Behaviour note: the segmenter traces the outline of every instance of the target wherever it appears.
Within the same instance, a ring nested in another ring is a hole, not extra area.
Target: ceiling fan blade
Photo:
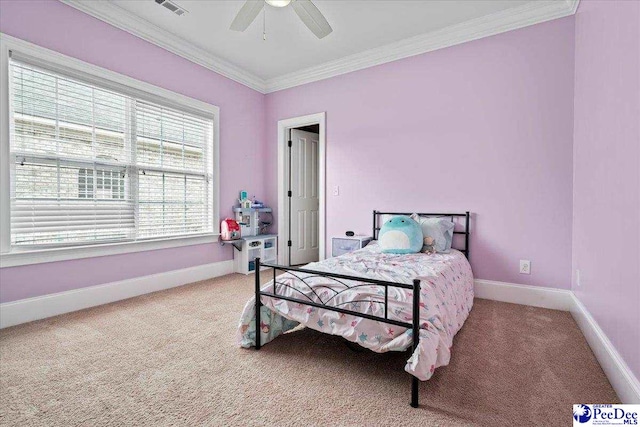
[[[248,27],[255,19],[264,6],[264,0],[247,0],[242,7],[231,24],[230,29],[236,31],[245,31]]]
[[[326,36],[332,32],[332,28],[317,7],[309,0],[293,0],[291,4],[294,10],[305,25],[320,39]]]

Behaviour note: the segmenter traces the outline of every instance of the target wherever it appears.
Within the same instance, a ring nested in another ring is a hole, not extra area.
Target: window
[[[65,73],[61,68],[12,53],[8,61],[9,113],[9,159],[10,175],[10,252],[105,244],[139,242],[211,235],[217,232],[215,211],[217,190],[214,173],[215,145],[213,115],[168,100],[165,104],[152,94],[148,97],[138,89],[114,84],[75,72]]]

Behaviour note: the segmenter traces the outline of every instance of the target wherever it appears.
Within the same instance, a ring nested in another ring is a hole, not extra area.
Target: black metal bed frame
[[[322,309],[355,316],[411,329],[413,340],[412,351],[415,351],[419,343],[420,320],[419,316],[420,300],[420,279],[414,279],[412,285],[405,284],[340,274],[324,272],[295,267],[290,267],[273,264],[261,263],[259,258],[255,258],[255,275],[256,351],[261,348],[260,326],[261,322],[260,310],[262,296],[289,301]],[[339,294],[353,288],[373,285],[384,287],[384,299],[380,301],[370,300],[352,301],[348,303],[369,303],[382,304],[384,308],[384,317],[376,316],[328,304]],[[412,323],[388,319],[388,293],[389,287],[413,290],[412,301]],[[419,216],[436,217],[450,217],[453,223],[455,218],[465,217],[464,231],[454,231],[454,235],[464,235],[464,248],[459,248],[469,259],[469,232],[470,212],[461,213],[418,213]],[[323,277],[331,279],[336,283],[333,287],[325,287],[335,293],[324,302],[306,280],[314,277]],[[308,287],[320,302],[316,302],[307,295],[294,287],[282,282],[277,282],[276,271],[288,272]],[[273,292],[261,291],[260,271],[262,267],[273,268]],[[373,238],[377,240],[379,229],[379,220],[382,215],[405,215],[409,216],[413,213],[383,212],[373,210]],[[418,407],[418,395],[419,381],[417,377],[412,376],[411,395],[411,407]],[[307,300],[300,299],[278,294],[278,285],[291,289],[303,295]],[[356,286],[345,283],[346,279],[359,282]],[[310,274],[304,278],[296,273]],[[334,288],[345,287],[340,290]]]

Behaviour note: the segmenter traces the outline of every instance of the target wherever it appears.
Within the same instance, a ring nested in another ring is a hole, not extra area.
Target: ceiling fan
[[[317,7],[309,0],[247,0],[242,7],[233,21],[231,25],[230,29],[236,31],[244,32],[254,20],[263,8],[265,3],[274,7],[285,7],[290,4],[298,16],[307,27],[320,39],[326,36],[332,32],[332,28]]]

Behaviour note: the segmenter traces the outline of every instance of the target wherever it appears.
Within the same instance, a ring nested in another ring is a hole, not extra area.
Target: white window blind
[[[119,93],[39,66],[12,59],[10,65],[11,246],[63,246],[163,238],[213,233],[213,120],[188,112],[155,104],[123,92]]]

